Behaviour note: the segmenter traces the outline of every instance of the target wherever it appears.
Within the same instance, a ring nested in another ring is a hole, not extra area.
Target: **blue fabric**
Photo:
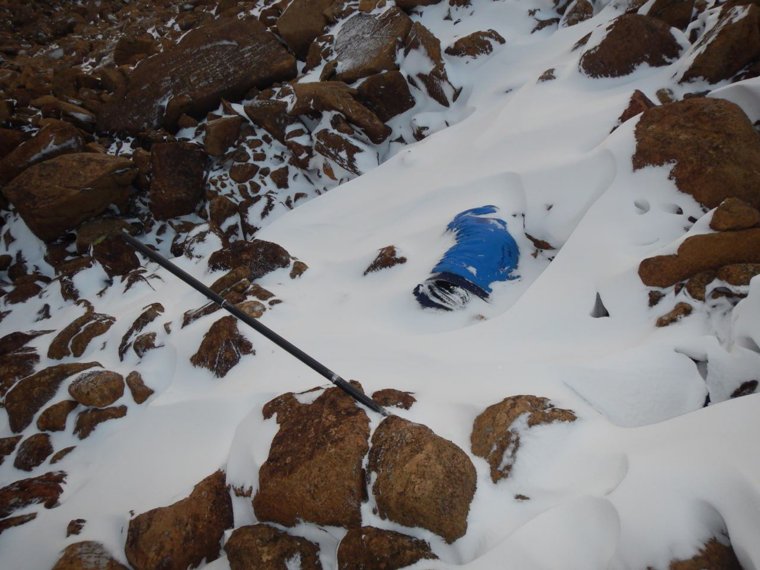
[[[493,216],[499,210],[494,206],[488,205],[460,212],[447,226],[447,230],[455,234],[456,244],[449,249],[432,271],[439,278],[444,278],[468,289],[484,299],[492,292],[491,283],[498,281],[504,281],[517,278],[511,274],[517,268],[519,260],[519,247],[509,232],[505,221]]]

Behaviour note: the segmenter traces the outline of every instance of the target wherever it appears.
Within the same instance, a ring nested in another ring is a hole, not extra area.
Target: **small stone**
[[[656,327],[665,327],[675,323],[676,322],[689,315],[693,312],[693,306],[684,302],[678,302],[672,310],[658,318],[656,322]]]
[[[399,256],[394,245],[390,245],[380,249],[376,257],[364,272],[364,275],[384,269],[387,269],[396,265],[407,263],[407,258],[403,256]]]
[[[4,462],[5,458],[13,452],[22,438],[21,434],[16,436],[13,436],[0,438],[0,466]]]
[[[74,535],[79,535],[85,526],[86,520],[81,518],[72,520],[68,523],[67,528],[66,536],[68,537]]]
[[[237,528],[231,535],[224,547],[231,570],[280,570],[288,567],[293,559],[300,562],[298,567],[302,570],[322,570],[319,558],[319,549],[317,545],[303,538],[293,536],[267,525],[257,524]]]
[[[409,392],[392,389],[389,388],[376,391],[372,395],[372,399],[384,407],[396,407],[407,410],[416,402],[416,398]]]
[[[127,413],[127,408],[124,404],[120,406],[114,407],[89,409],[79,413],[77,417],[74,433],[81,439],[87,438],[95,429],[98,425],[106,421],[124,417]]]
[[[308,265],[302,261],[296,260],[293,264],[289,276],[292,280],[300,277],[304,274],[307,269],[308,271]]]
[[[140,373],[136,371],[131,371],[126,378],[126,383],[129,389],[133,399],[138,404],[143,404],[155,391],[146,386]]]
[[[692,298],[700,301],[704,301],[707,287],[716,277],[716,272],[713,270],[708,270],[696,274],[687,281],[686,286],[686,290]]]

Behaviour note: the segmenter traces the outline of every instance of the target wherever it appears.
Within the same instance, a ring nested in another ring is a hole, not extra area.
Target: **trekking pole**
[[[228,303],[225,299],[161,255],[147,247],[127,233],[122,231],[123,239],[142,254],[155,262],[234,316],[258,332],[327,379],[354,399],[374,411],[384,416],[390,415],[385,409],[371,398],[355,388],[349,383],[315,359],[255,319],[246,314],[233,304]]]

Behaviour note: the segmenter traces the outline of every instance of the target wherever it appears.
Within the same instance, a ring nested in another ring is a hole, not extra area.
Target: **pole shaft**
[[[384,416],[389,414],[383,407],[368,396],[361,392],[334,372],[263,324],[240,310],[237,306],[230,304],[222,297],[208,287],[180,268],[127,233],[123,231],[122,236],[124,240],[146,257],[157,263],[162,267],[189,285],[228,312],[264,336],[284,350],[318,373],[359,402],[376,412]]]

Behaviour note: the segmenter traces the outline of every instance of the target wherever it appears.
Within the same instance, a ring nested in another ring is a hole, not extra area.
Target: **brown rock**
[[[83,529],[85,525],[86,521],[85,519],[74,519],[69,522],[67,526],[66,535],[68,537],[74,535],[79,535]]]
[[[14,332],[0,338],[0,396],[4,396],[16,381],[34,372],[35,365],[39,362],[40,358],[36,350],[25,345],[37,336],[51,332],[52,331],[32,331],[30,332]]]
[[[111,130],[135,133],[164,126],[171,128],[182,113],[201,114],[214,109],[222,99],[233,100],[241,97],[253,87],[264,88],[276,81],[283,81],[296,76],[295,60],[258,21],[251,19],[222,18],[188,32],[178,44],[153,57],[145,60],[130,73],[126,90],[122,95],[116,96],[104,106],[98,119],[99,130]]]
[[[712,538],[705,544],[695,556],[687,560],[674,560],[670,562],[669,570],[742,570],[742,566],[738,560],[732,546],[721,543],[716,538]]]
[[[126,556],[131,566],[136,570],[172,568],[185,568],[199,565],[204,559],[208,563],[219,557],[220,543],[225,529],[232,527],[233,523],[232,503],[226,486],[224,472],[218,471],[196,485],[189,496],[169,506],[156,508],[137,516],[130,521],[125,549]]]
[[[411,392],[407,392],[394,389],[382,389],[373,393],[372,398],[374,400],[379,404],[384,407],[390,406],[405,409],[410,409],[412,405],[416,402],[416,399]]]
[[[40,476],[17,481],[0,489],[0,518],[6,517],[15,511],[30,505],[42,503],[44,507],[50,509],[58,504],[58,499],[63,490],[62,486],[65,481],[66,475],[63,471],[45,473]]]
[[[494,43],[504,44],[505,40],[499,33],[492,29],[485,31],[477,31],[462,37],[446,48],[445,53],[452,56],[461,57],[469,57],[476,58],[482,55],[489,55],[493,50]]]
[[[356,161],[356,156],[364,150],[355,144],[356,140],[331,130],[323,129],[314,134],[314,152],[327,158],[345,170],[353,174],[358,175],[362,173]],[[326,171],[325,174],[334,179],[337,178]]]
[[[234,182],[241,183],[245,183],[253,179],[259,170],[259,166],[252,163],[244,163],[242,164],[235,164],[230,168],[229,175]]]
[[[85,439],[94,431],[97,426],[103,422],[124,417],[127,413],[127,407],[124,405],[114,407],[89,409],[79,413],[77,417],[75,428],[73,433],[81,439]]]
[[[646,110],[637,124],[635,134],[637,143],[633,161],[634,169],[675,163],[670,173],[679,189],[709,208],[715,208],[727,197],[740,198],[756,208],[760,208],[760,137],[743,111],[736,105],[726,100],[696,97]]]
[[[690,278],[686,284],[686,289],[689,295],[694,299],[704,301],[707,287],[716,277],[716,272],[713,270],[709,270],[698,273]]]
[[[77,253],[84,254],[90,252],[91,248],[108,237],[119,236],[126,230],[131,230],[130,224],[124,220],[113,218],[100,218],[85,222],[77,228],[76,245]],[[86,258],[81,258],[78,260],[69,261],[76,266],[80,264],[90,267],[90,264],[85,262]],[[64,272],[62,267],[59,272]],[[68,267],[66,273],[69,273]]]
[[[3,159],[22,143],[29,138],[29,134],[19,130],[13,129],[0,128],[0,165]],[[4,122],[6,120],[0,118],[0,122]]]
[[[83,370],[100,365],[91,361],[90,363],[69,363],[49,367],[18,382],[7,394],[5,400],[5,406],[8,413],[9,423],[12,431],[17,433],[25,429],[32,421],[35,415],[56,393],[61,383],[68,377]]]
[[[705,79],[710,83],[716,83],[732,77],[748,64],[760,56],[760,8],[752,3],[746,6],[726,6],[721,12],[720,20],[693,48],[696,55],[691,65],[681,78],[681,82],[686,82],[701,78]]]
[[[756,275],[760,275],[760,263],[740,263],[738,264],[733,264],[722,267],[717,271],[717,278],[720,280],[735,286],[747,286]]]
[[[50,460],[51,465],[58,463],[60,461],[73,451],[77,446],[70,446],[60,450],[53,455]]]
[[[13,436],[0,438],[0,466],[4,461],[5,457],[6,457],[15,451],[16,447],[22,438],[19,434],[18,436]]]
[[[713,214],[710,223],[710,228],[717,231],[724,231],[748,229],[760,225],[760,211],[742,200],[734,197],[728,197],[720,204]]]
[[[42,464],[53,452],[53,448],[48,434],[38,433],[27,437],[19,446],[14,463],[15,468],[25,471],[31,471],[36,467]]]
[[[739,231],[697,235],[689,237],[680,245],[676,254],[655,256],[642,261],[639,267],[639,276],[646,285],[657,287],[668,287],[706,270],[716,270],[726,265],[745,263],[760,263],[760,228]]]
[[[308,269],[308,265],[304,262],[299,260],[295,260],[291,269],[289,276],[292,279],[300,278]]]
[[[73,126],[64,122],[57,122],[50,125],[45,126],[30,139],[22,143],[0,161],[0,187],[8,183],[29,167],[62,154],[80,152],[84,146],[84,142],[81,132]]]
[[[115,322],[115,318],[108,315],[89,311],[73,321],[58,333],[49,346],[48,357],[57,360],[70,356],[78,357],[82,355],[91,341],[95,338],[107,332]]]
[[[156,345],[157,332],[151,332],[149,333],[144,333],[136,337],[132,346],[133,349],[137,356],[141,358],[149,351],[162,347],[163,345]]]
[[[136,335],[157,318],[164,313],[164,307],[159,303],[152,303],[144,308],[142,313],[133,323],[122,338],[118,351],[120,359],[122,362],[127,351],[132,344]]]
[[[587,20],[593,17],[594,13],[594,8],[592,3],[588,0],[574,0],[568,7],[560,21],[560,27],[570,27]]]
[[[652,67],[664,66],[680,55],[681,47],[672,34],[668,25],[654,18],[633,13],[629,13],[616,18],[608,29],[607,34],[600,44],[586,51],[581,57],[579,66],[582,72],[592,78],[609,77],[620,77],[630,74],[640,65],[645,63]]]
[[[304,59],[311,43],[317,36],[321,35],[328,22],[325,12],[336,0],[294,0],[287,7],[277,21],[278,32],[299,59]]]
[[[108,155],[87,153],[61,155],[28,168],[2,189],[3,194],[16,208],[31,230],[43,240],[52,240],[85,221],[104,212],[112,204],[124,204],[129,194],[129,186],[134,178],[136,172],[129,160]]]
[[[408,83],[402,74],[398,71],[387,71],[370,76],[358,87],[357,96],[360,101],[382,121],[386,122],[392,118],[414,107],[415,101],[410,92]]]
[[[147,400],[154,392],[154,391],[145,384],[140,373],[135,371],[129,373],[126,379],[127,385],[134,400],[137,404],[141,404]]]
[[[204,145],[207,153],[212,156],[222,156],[229,147],[236,143],[240,134],[240,129],[243,122],[243,118],[239,116],[229,116],[209,121],[206,126],[206,132],[204,141]]]
[[[257,239],[250,241],[240,241],[234,242],[228,246],[212,253],[208,261],[209,267],[212,271],[219,270],[229,270],[244,265],[249,269],[248,280],[255,280],[277,269],[289,267],[291,259],[290,254],[282,247],[275,243]]]
[[[275,91],[270,89],[263,92],[244,107],[246,114],[254,124],[262,128],[277,139],[277,140],[285,145],[287,130],[292,126],[297,124],[297,119],[288,114],[288,106],[286,102],[281,100],[273,99],[276,95]]]
[[[416,50],[424,53],[433,64],[429,71],[416,73],[414,78],[422,83],[429,96],[443,106],[448,107],[450,103],[449,96],[455,101],[460,90],[454,88],[449,81],[442,56],[440,42],[428,29],[419,22],[414,22],[405,42],[405,55],[409,56],[410,52]]]
[[[239,333],[236,319],[232,316],[227,316],[219,319],[211,326],[205,335],[197,352],[191,356],[190,361],[194,366],[206,368],[219,378],[223,378],[240,360],[243,355],[255,354],[252,345],[248,339]]]
[[[137,37],[123,36],[119,39],[114,47],[113,56],[114,63],[118,66],[127,65],[133,65],[148,56],[158,53],[159,49],[157,41],[151,35],[145,34]]]
[[[77,377],[69,386],[68,391],[72,398],[84,406],[103,408],[115,403],[124,394],[124,381],[123,376],[115,372],[104,370],[86,372]]]
[[[520,395],[506,398],[500,402],[489,407],[475,419],[471,436],[471,447],[474,454],[486,459],[490,466],[491,479],[495,483],[509,476],[521,443],[521,435],[515,422],[522,417],[526,417],[527,428],[557,422],[572,422],[577,419],[573,411],[554,407],[548,399],[531,395]]]
[[[376,257],[364,272],[365,276],[370,273],[389,268],[397,265],[406,263],[407,258],[402,256],[398,256],[395,246],[391,245],[380,249]]]
[[[0,534],[6,530],[25,524],[35,519],[38,513],[29,513],[29,514],[12,517],[5,518],[0,521]]]
[[[87,131],[93,131],[96,118],[92,112],[85,108],[67,101],[63,101],[51,94],[47,94],[30,101],[31,106],[39,108],[43,117],[59,119],[69,122],[78,127]]]
[[[258,319],[263,315],[266,310],[266,308],[263,304],[258,301],[253,300],[249,300],[236,304],[236,307],[248,316],[252,318]]]
[[[694,0],[656,0],[649,9],[648,15],[663,21],[670,26],[683,30],[688,26],[692,19],[692,14],[695,4]]]
[[[67,420],[69,415],[78,405],[77,401],[69,400],[63,400],[46,408],[40,415],[36,423],[37,428],[41,431],[61,431],[65,430]]]
[[[397,70],[396,53],[398,48],[407,36],[412,26],[410,18],[396,7],[387,10],[380,14],[371,14],[357,13],[345,22],[335,38],[334,48],[337,64],[335,79],[350,83],[360,78],[386,71]]]
[[[730,397],[733,398],[741,397],[755,393],[760,383],[758,380],[749,380],[741,383],[741,385],[732,392]]]
[[[476,471],[468,456],[453,443],[438,436],[425,426],[392,415],[382,421],[373,434],[368,469],[377,476],[372,490],[376,500],[379,516],[407,526],[425,528],[441,536],[450,543],[466,534],[469,508],[476,489]]]
[[[388,530],[383,530],[369,526],[365,526],[360,528],[350,529],[341,541],[337,551],[338,570],[395,570],[410,566],[421,560],[438,558],[431,550],[427,542],[396,532]]]
[[[123,565],[114,559],[101,543],[93,541],[84,541],[68,545],[64,550],[52,570],[129,570]]]
[[[151,163],[153,176],[150,187],[150,209],[157,219],[167,219],[193,213],[204,195],[206,172],[205,173],[206,158],[204,151],[191,143],[159,143],[152,146]]]
[[[655,106],[655,105],[644,93],[637,89],[636,88],[630,99],[627,107],[618,119],[618,125],[622,124],[634,117]]]
[[[92,256],[96,261],[100,263],[107,275],[111,277],[126,275],[141,266],[140,261],[135,253],[134,249],[123,240],[120,235],[111,235],[97,241],[92,248]]]
[[[693,311],[692,305],[684,302],[678,302],[672,310],[658,318],[656,322],[656,327],[665,327],[677,322],[686,316],[690,315]]]
[[[264,418],[268,418],[275,414],[280,427],[272,443],[268,458],[259,470],[259,487],[253,500],[254,511],[259,520],[275,522],[287,526],[293,526],[300,520],[326,526],[358,527],[361,523],[360,506],[365,493],[362,463],[368,449],[369,420],[364,410],[357,406],[353,399],[338,388],[326,389],[312,404],[301,404],[291,392],[268,402],[263,409]]]
[[[301,570],[322,570],[319,558],[319,549],[317,545],[303,538],[290,535],[267,525],[257,524],[237,528],[232,534],[224,547],[231,570],[280,570],[287,567],[289,562],[294,559],[299,560]]]

